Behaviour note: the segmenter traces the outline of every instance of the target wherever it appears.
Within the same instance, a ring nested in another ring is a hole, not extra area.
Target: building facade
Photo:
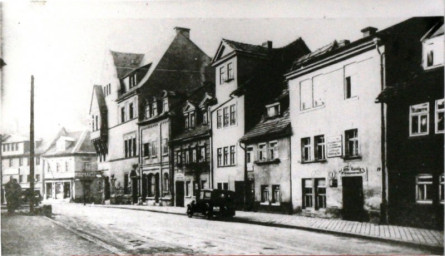
[[[212,188],[211,179],[211,141],[210,106],[215,103],[214,92],[214,86],[211,82],[191,92],[185,101],[177,111],[181,117],[177,125],[181,128],[170,143],[173,153],[174,186],[175,198],[174,206],[184,206],[195,199],[201,189],[205,189]]]
[[[42,156],[44,180],[44,198],[51,200],[58,200],[82,202],[90,202],[101,203],[103,200],[103,183],[102,174],[97,171],[96,153],[90,139],[90,131],[67,132],[63,127],[58,135],[50,145]]]
[[[283,74],[290,67],[293,60],[309,52],[309,50],[303,40],[300,38],[290,44],[281,48],[272,48],[272,42],[268,41],[261,46],[241,43],[225,39],[222,40],[213,59],[213,66],[216,70],[215,79],[215,96],[218,102],[211,110],[212,134],[212,154],[213,188],[235,190],[235,201],[238,209],[253,204],[250,202],[245,204],[246,200],[253,198],[249,194],[251,186],[245,173],[245,153],[239,142],[243,135],[260,121],[264,105],[279,94],[283,88]]]
[[[289,82],[290,100],[290,117],[293,131],[292,142],[292,189],[294,210],[306,215],[328,217],[342,217],[342,219],[379,222],[380,218],[380,207],[382,200],[381,115],[381,106],[374,101],[381,88],[381,57],[372,38],[375,28],[367,28],[363,31],[363,38],[351,43],[347,41],[334,42],[296,61],[291,72],[286,75]]]
[[[252,185],[250,193],[252,199],[247,201],[253,201],[253,208],[257,210],[264,211],[287,213],[292,212],[292,201],[291,156],[291,138],[292,132],[289,115],[289,95],[286,88],[281,95],[265,106],[265,112],[261,121],[257,124],[242,137],[240,141],[246,149],[246,166],[247,178]]]
[[[444,209],[444,85],[444,36],[443,17],[430,17],[426,18],[413,18],[396,25],[394,28],[405,33],[385,34],[381,36],[382,43],[385,44],[386,68],[386,86],[378,98],[380,102],[384,102],[387,109],[387,145],[389,222],[393,224],[428,228],[443,229]]]
[[[2,187],[12,179],[16,179],[23,191],[30,188],[30,142],[28,138],[17,135],[3,135],[3,141],[1,149],[2,151],[2,168],[3,174]],[[36,140],[35,143],[34,174],[34,190],[39,192],[43,196],[42,184],[43,180],[42,168],[43,162],[41,156],[45,149],[45,145],[43,140]]]

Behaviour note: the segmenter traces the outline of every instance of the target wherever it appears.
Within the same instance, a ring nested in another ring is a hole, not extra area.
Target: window
[[[23,175],[19,175],[19,182],[22,183],[23,181]]]
[[[137,151],[136,140],[135,135],[125,135],[124,138],[124,148],[125,156],[126,158],[131,157],[137,156]]]
[[[219,70],[220,79],[219,83],[220,81],[220,84],[223,84],[224,83],[226,79],[225,78],[225,66],[221,66]]]
[[[280,203],[281,199],[280,190],[280,185],[272,185],[272,203],[277,204],[275,203]]]
[[[315,179],[316,183],[316,208],[326,208],[326,183],[325,179]]]
[[[445,101],[444,99],[440,99],[435,101],[435,132],[438,133],[444,133],[444,119],[445,105]]]
[[[217,112],[217,128],[221,128],[222,126],[222,111],[220,108]]]
[[[427,53],[427,67],[430,67],[434,65],[434,52],[433,50],[429,50]]]
[[[306,137],[308,138],[302,138],[301,141],[301,146],[302,162],[306,162],[311,160],[311,146],[310,137]]]
[[[248,163],[252,163],[254,158],[253,153],[253,147],[249,147],[247,148],[246,161]]]
[[[223,165],[226,166],[228,165],[228,147],[224,147],[223,150]]]
[[[23,160],[20,156],[19,161],[19,166],[22,166],[23,164]]]
[[[358,130],[356,129],[353,129],[345,131],[345,156],[348,157],[352,157],[359,156],[359,147],[358,134]]]
[[[230,61],[227,65],[227,81],[233,80],[234,78],[233,67],[233,63],[231,62]]]
[[[217,188],[220,190],[228,190],[228,183],[223,182],[221,183],[217,183]]]
[[[186,126],[184,126],[186,130],[187,129],[189,128],[189,116],[187,115],[185,115],[184,123],[185,121],[184,125]]]
[[[269,186],[267,185],[261,185],[261,202],[264,203],[269,202]]]
[[[207,181],[205,180],[201,180],[201,189],[205,189],[206,187],[206,185]]]
[[[186,149],[185,152],[185,156],[184,154],[185,160],[184,158],[184,163],[187,163],[185,164],[189,163],[190,159],[190,153],[189,149]]]
[[[125,173],[124,176],[124,194],[128,194],[129,192],[129,177],[128,173]]]
[[[226,106],[223,110],[223,125],[224,127],[228,126],[229,122],[229,110]]]
[[[444,191],[445,193],[444,188],[444,174],[442,174],[441,176],[440,174],[439,180],[440,178],[439,183],[439,199],[442,204],[444,203]]]
[[[122,123],[125,122],[125,107],[122,107],[121,110],[121,121]]]
[[[158,114],[157,109],[157,103],[155,100],[152,104],[152,116],[154,116]]]
[[[195,113],[193,112],[189,114],[190,122],[189,127],[192,128],[195,126]]]
[[[235,165],[236,154],[235,153],[235,146],[230,146],[230,165]]]
[[[191,196],[190,191],[191,193],[192,188],[191,190],[191,181],[186,181],[186,187],[185,185],[186,192],[187,193],[185,193],[187,197]]]
[[[274,142],[269,142],[269,160],[273,160],[278,158],[278,149],[277,145],[278,145],[276,141]]]
[[[230,106],[230,125],[235,125],[236,121],[236,105],[234,104]]]
[[[444,52],[443,51],[444,46],[443,43],[443,36],[436,36],[438,37],[433,37],[428,39],[424,42],[423,43],[423,65],[425,69],[435,68],[436,67],[442,65],[444,60],[443,57]]]
[[[133,103],[130,103],[129,106],[129,119],[133,119]]]
[[[258,161],[265,161],[267,160],[266,153],[266,144],[264,143],[258,145]]]
[[[314,140],[315,146],[314,144],[315,152],[315,160],[324,160],[326,159],[325,150],[325,142],[324,135],[314,136]]]
[[[168,104],[168,99],[164,99],[163,102],[163,112],[168,112],[169,109]]]
[[[277,103],[272,105],[266,106],[267,110],[267,116],[270,117],[274,117],[280,114],[280,107],[279,103]]]
[[[179,164],[183,163],[182,162],[182,158],[181,151],[177,151],[176,154],[176,162]]]
[[[205,162],[206,160],[206,147],[204,146],[203,145],[200,149],[199,163],[200,162]]]
[[[217,151],[217,162],[218,166],[222,166],[222,148],[218,148]]]
[[[40,176],[41,175],[37,174],[35,176],[35,181],[39,182],[40,180]]]
[[[162,141],[162,151],[163,155],[167,155],[168,153],[168,139],[166,138],[165,137]]]
[[[169,192],[169,177],[168,173],[164,173],[164,181],[163,188],[164,192]]]
[[[13,165],[13,160],[11,157],[9,160],[9,167],[12,167]]]
[[[99,129],[98,126],[98,117],[96,114],[95,119],[95,130],[97,131]]]
[[[144,143],[143,146],[143,156],[146,157],[150,156],[150,143],[146,142],[148,143]]]
[[[351,77],[349,76],[347,77],[345,77],[345,98],[348,99],[352,97],[352,88]]]
[[[312,179],[303,179],[303,207],[306,208],[312,208],[313,206],[313,183]]]
[[[344,67],[344,95],[345,99],[348,99],[353,98],[357,96],[357,87],[356,83],[357,77],[357,65],[355,64],[350,64]]]
[[[428,133],[429,117],[428,119],[429,113],[429,103],[422,103],[424,104],[419,104],[410,106],[410,136],[427,135]]]
[[[300,83],[300,110],[304,110],[309,109],[312,107],[312,95],[311,80],[305,80]]]
[[[198,149],[194,148],[192,150],[192,162],[195,163],[197,162],[197,150]]]
[[[204,124],[208,124],[208,112],[205,110],[203,110],[203,114],[202,115],[203,119],[202,123]]]
[[[416,177],[416,202],[419,203],[432,203],[433,197],[433,179],[432,175],[428,174],[421,174]]]
[[[152,144],[151,153],[151,157],[157,157],[158,142],[157,140],[153,140],[151,146]]]
[[[323,79],[322,81],[323,77],[321,76],[316,76],[318,77],[314,77],[312,82],[313,96],[313,106],[314,108],[323,106],[325,103],[325,97]]]

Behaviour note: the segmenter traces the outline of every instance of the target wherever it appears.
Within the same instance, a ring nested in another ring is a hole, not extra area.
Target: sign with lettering
[[[342,136],[340,135],[338,136],[327,137],[327,142],[326,140],[327,146],[327,157],[331,158],[332,157],[338,157],[342,156]]]
[[[340,175],[344,176],[351,175],[360,175],[366,172],[366,168],[357,167],[353,167],[353,166],[348,165],[346,166],[345,166],[339,170]]]

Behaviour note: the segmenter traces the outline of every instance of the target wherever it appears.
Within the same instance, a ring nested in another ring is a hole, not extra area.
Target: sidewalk
[[[315,218],[293,215],[237,211],[233,221],[247,223],[280,227],[304,229],[314,231],[331,233],[351,236],[372,239],[388,241],[419,246],[425,246],[443,250],[444,242],[444,235],[443,231],[439,231],[426,229],[388,225],[380,225],[371,223],[350,221],[335,219],[329,219]],[[128,205],[91,205],[94,207],[102,207],[126,209],[185,215],[186,207],[156,206]]]

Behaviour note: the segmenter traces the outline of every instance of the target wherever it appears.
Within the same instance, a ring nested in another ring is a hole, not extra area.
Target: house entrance
[[[354,220],[359,221],[364,219],[364,212],[363,208],[364,204],[363,191],[363,184],[362,177],[342,177],[343,191],[343,207],[342,211],[343,219],[350,220]]]
[[[176,186],[175,190],[176,194],[176,206],[184,207],[184,182],[182,181],[176,181]]]

